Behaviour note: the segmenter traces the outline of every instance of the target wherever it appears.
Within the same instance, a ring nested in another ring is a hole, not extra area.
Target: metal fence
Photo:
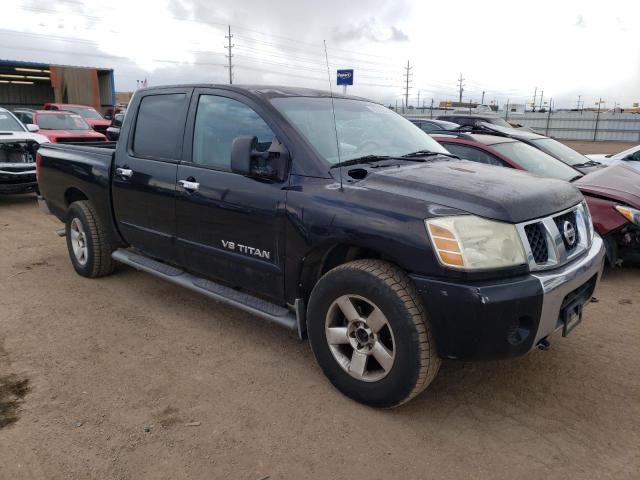
[[[511,123],[515,123],[530,127],[538,133],[561,139],[574,140],[613,141],[640,142],[640,114],[628,113],[598,112],[589,111],[527,112],[523,114],[509,113],[501,111],[496,114]],[[431,110],[427,108],[423,110],[407,110],[404,114],[414,116],[424,116],[428,118],[435,118],[440,115],[450,114],[452,110],[435,109]]]

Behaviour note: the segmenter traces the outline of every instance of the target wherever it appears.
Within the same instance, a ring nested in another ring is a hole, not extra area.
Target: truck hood
[[[6,143],[9,142],[17,142],[30,140],[38,142],[39,144],[49,142],[48,138],[46,136],[36,133],[26,132],[0,131],[0,142]]]
[[[93,130],[75,130],[71,131],[61,130],[42,130],[43,134],[47,136],[49,139],[72,138],[92,138],[98,141],[105,139],[104,135]]]
[[[624,164],[617,164],[593,172],[575,181],[574,184],[585,194],[589,194],[625,203],[636,208],[640,208],[640,172]]]
[[[428,203],[441,205],[488,218],[511,223],[516,223],[545,216],[571,207],[582,201],[583,197],[578,189],[564,181],[539,177],[526,172],[463,160],[441,161],[436,160],[422,163],[370,170],[368,175],[358,186],[422,200]]]

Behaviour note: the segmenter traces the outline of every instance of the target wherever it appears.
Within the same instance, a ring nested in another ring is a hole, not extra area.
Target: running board
[[[249,294],[214,282],[210,280],[193,275],[183,270],[126,249],[118,249],[112,253],[112,258],[115,260],[173,283],[205,295],[213,299],[236,307],[290,329],[297,330],[300,336],[301,331],[296,314],[285,307],[271,303],[267,301]]]

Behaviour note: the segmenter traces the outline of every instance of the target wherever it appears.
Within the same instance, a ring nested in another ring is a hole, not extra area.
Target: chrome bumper
[[[550,271],[532,273],[532,275],[540,281],[544,293],[541,316],[537,334],[533,343],[534,347],[539,341],[563,327],[560,315],[562,304],[567,295],[582,286],[597,275],[595,288],[599,282],[603,269],[605,254],[603,240],[595,233],[591,247],[581,258],[577,259],[561,268]]]

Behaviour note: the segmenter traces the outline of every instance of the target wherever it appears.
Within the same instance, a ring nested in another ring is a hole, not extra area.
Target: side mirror
[[[267,152],[261,152],[257,150],[258,140],[256,136],[239,136],[234,139],[231,150],[231,171],[243,175],[279,181],[285,181],[289,160],[289,154],[285,146],[275,138]]]
[[[40,129],[38,125],[29,123],[31,124],[26,124],[26,127],[29,132],[34,133],[38,132]]]

